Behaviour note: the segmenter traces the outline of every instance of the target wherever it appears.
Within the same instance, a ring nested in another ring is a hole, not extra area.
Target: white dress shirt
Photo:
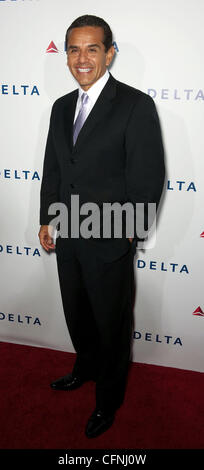
[[[89,95],[89,100],[86,106],[87,106],[87,113],[86,118],[87,118],[92,109],[96,102],[101,92],[108,80],[110,75],[107,69],[103,76],[96,81],[87,91],[88,97]],[[84,92],[85,92],[80,86],[78,96],[75,113],[74,119],[74,123],[81,107],[81,97]]]

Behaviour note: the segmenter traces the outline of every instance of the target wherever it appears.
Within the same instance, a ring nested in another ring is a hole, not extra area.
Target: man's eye
[[[89,51],[92,52],[96,52],[96,49],[92,48],[90,48]]]

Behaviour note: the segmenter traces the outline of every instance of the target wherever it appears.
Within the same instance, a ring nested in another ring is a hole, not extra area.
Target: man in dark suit
[[[144,203],[146,221],[148,203],[159,203],[164,181],[164,168],[163,149],[159,121],[153,100],[142,92],[118,81],[107,71],[114,55],[114,48],[112,44],[112,33],[107,23],[100,18],[90,15],[86,15],[74,21],[67,31],[66,38],[68,65],[71,72],[79,84],[79,89],[59,98],[53,105],[45,154],[42,184],[41,188],[40,241],[44,249],[48,251],[56,248],[57,262],[63,306],[68,329],[77,355],[72,372],[52,383],[51,387],[56,390],[72,390],[80,386],[87,380],[94,380],[96,384],[96,407],[89,419],[86,428],[86,437],[96,437],[110,427],[113,422],[116,411],[123,402],[130,356],[132,329],[134,281],[133,260],[138,239],[136,225],[132,236],[127,237],[125,217],[122,221],[122,237],[115,238],[113,231],[110,238],[104,238],[103,233],[104,222],[100,216],[100,236],[87,238],[80,233],[78,238],[72,235],[69,222],[67,238],[57,237],[56,246],[48,229],[49,224],[54,215],[48,215],[48,209],[52,203],[60,202],[66,205],[68,212],[68,221],[73,221],[76,216],[71,207],[71,197],[78,195],[80,209],[86,203],[96,203],[101,216],[103,203]],[[83,210],[79,217],[80,224],[85,219]]]

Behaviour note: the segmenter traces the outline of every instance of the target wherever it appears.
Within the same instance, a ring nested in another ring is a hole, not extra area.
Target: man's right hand
[[[52,230],[51,226],[47,225],[42,225],[39,232],[38,236],[39,236],[41,246],[47,251],[49,251],[55,249],[55,245],[53,242],[53,238],[51,235],[51,230]]]

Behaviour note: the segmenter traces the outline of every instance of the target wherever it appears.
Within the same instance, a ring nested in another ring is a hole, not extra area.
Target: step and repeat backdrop
[[[115,58],[110,70],[114,77],[151,95],[155,101],[160,118],[165,148],[166,178],[158,219],[155,245],[144,250],[139,248],[135,257],[136,296],[134,312],[133,361],[200,371],[204,371],[204,291],[203,278],[204,254],[204,186],[203,182],[204,168],[203,150],[204,98],[203,31],[204,3],[200,0],[131,0],[127,3],[121,0],[105,0],[99,3],[92,0],[73,2],[66,0],[0,0],[0,38],[1,60],[0,87],[0,128],[1,138],[0,181],[0,340],[74,352],[64,318],[58,280],[55,253],[47,254],[41,247],[38,240],[39,222],[39,198],[44,152],[52,104],[56,99],[78,87],[67,68],[64,41],[66,29],[75,18],[87,13],[103,17],[111,26],[114,34]]]

